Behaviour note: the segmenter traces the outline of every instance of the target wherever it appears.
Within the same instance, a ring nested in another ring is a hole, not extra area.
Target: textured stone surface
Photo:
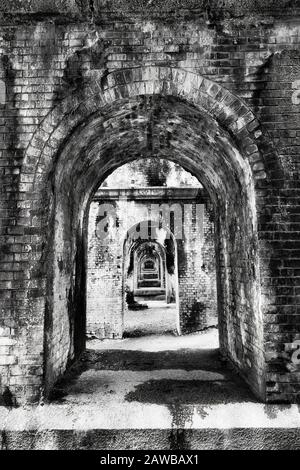
[[[167,429],[127,430],[115,430],[97,429],[86,431],[71,430],[23,431],[8,431],[2,434],[2,443],[3,449],[12,450],[102,450],[139,450],[190,450],[299,450],[299,429],[277,428],[246,428],[222,429],[218,428],[177,430]]]
[[[129,449],[299,449],[299,432],[300,418],[298,405],[274,405],[258,403],[245,384],[220,362],[217,352],[217,330],[210,332],[179,337],[165,336],[107,341],[91,341],[88,345],[89,350],[81,364],[62,382],[55,388],[51,402],[39,406],[8,410],[0,407],[1,444],[4,449]]]

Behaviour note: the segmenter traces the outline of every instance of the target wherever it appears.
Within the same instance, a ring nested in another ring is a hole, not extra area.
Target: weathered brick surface
[[[39,1],[21,6],[20,2],[4,2],[1,7],[0,48],[0,231],[1,249],[0,264],[1,334],[0,365],[2,390],[8,387],[17,400],[37,399],[45,386],[47,390],[84,345],[84,295],[85,211],[90,196],[107,174],[126,161],[143,156],[159,155],[176,161],[197,176],[208,190],[217,212],[216,232],[219,239],[218,280],[221,348],[263,400],[299,400],[300,366],[296,351],[300,337],[299,174],[299,93],[300,29],[299,8],[283,7],[284,2],[249,2],[244,8],[241,2],[228,2],[215,9],[181,3],[179,8],[168,2],[163,8],[153,7],[146,10],[142,0],[132,14],[133,2],[113,4],[113,9],[101,2],[93,2],[93,10],[83,2],[54,2],[48,17],[24,15],[44,11]]]
[[[203,329],[209,324],[217,324],[215,252],[213,224],[212,216],[206,208],[208,195],[200,196],[196,199],[178,200],[179,191],[175,192],[170,187],[167,199],[158,196],[153,200],[138,200],[133,197],[129,200],[130,190],[123,194],[123,200],[110,200],[114,191],[105,190],[97,193],[97,199],[91,202],[89,216],[87,310],[87,328],[101,338],[109,338],[122,337],[125,302],[125,289],[127,278],[127,269],[130,262],[130,250],[138,248],[129,243],[125,253],[124,245],[130,231],[140,222],[151,221],[155,233],[155,224],[159,222],[159,213],[164,214],[164,225],[175,237],[176,262],[174,263],[175,273],[174,281],[177,292],[177,299],[181,331],[185,333]],[[182,229],[176,230],[171,222],[172,217],[182,218]],[[104,238],[102,228],[105,224],[109,224]],[[166,249],[162,243],[164,255]],[[143,242],[143,229],[141,242]],[[155,189],[151,190],[155,195]]]

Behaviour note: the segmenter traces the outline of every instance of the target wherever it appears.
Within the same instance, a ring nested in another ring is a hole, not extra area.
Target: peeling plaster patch
[[[0,80],[0,105],[4,105],[6,102],[6,86],[4,81]]]
[[[91,48],[96,45],[99,40],[99,34],[96,30],[92,30],[94,31],[89,32],[85,39],[85,48]]]
[[[142,24],[142,29],[143,33],[150,33],[152,38],[152,36],[153,34],[156,29],[156,25],[155,24],[150,22],[147,22]]]
[[[245,53],[245,62],[247,67],[261,66],[262,65],[266,62],[273,53],[269,51],[266,51],[258,53],[256,52],[258,51],[252,52],[253,51]]]
[[[293,25],[285,26],[281,25],[279,26],[274,28],[274,33],[276,37],[277,42],[282,42],[285,38],[292,37],[290,36],[295,37],[295,41],[296,41],[296,37],[300,37],[300,27],[299,25],[291,26]]]
[[[214,40],[214,35],[213,31],[204,29],[201,29],[193,33],[191,36],[192,37],[191,44],[199,44],[199,46],[208,46],[213,44]],[[192,33],[192,29],[191,28],[191,33]]]
[[[300,104],[300,79],[296,80],[292,83],[292,88],[295,89],[295,90],[292,95],[292,102],[293,104],[298,105]]]

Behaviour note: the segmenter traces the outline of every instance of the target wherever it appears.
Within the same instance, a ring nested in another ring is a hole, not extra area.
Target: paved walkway
[[[209,448],[300,448],[300,414],[298,405],[266,405],[258,402],[242,381],[219,361],[217,331],[213,329],[207,332],[178,337],[171,335],[130,338],[121,340],[89,341],[88,349],[80,363],[55,390],[51,402],[42,406],[21,408],[11,410],[1,407],[0,412],[0,425],[2,429],[2,447],[7,448],[83,448],[110,449],[142,448],[149,449],[166,448],[202,449]]]
[[[148,309],[142,310],[128,310],[124,316],[124,336],[131,337],[150,335],[157,334],[155,335],[177,332],[179,319],[178,312],[175,304],[167,304],[162,301],[139,301],[140,303],[148,305]]]

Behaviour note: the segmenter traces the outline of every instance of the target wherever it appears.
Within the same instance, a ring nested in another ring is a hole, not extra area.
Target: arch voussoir
[[[162,66],[151,66],[111,72],[104,78],[98,76],[92,83],[87,84],[86,88],[77,95],[73,93],[56,106],[45,118],[29,143],[25,154],[24,167],[25,173],[31,157],[37,159],[36,172],[39,172],[38,167],[48,167],[40,162],[43,157],[48,163],[53,155],[52,151],[44,152],[47,144],[52,148],[57,149],[62,142],[80,123],[85,121],[88,117],[102,108],[119,100],[133,98],[137,96],[161,94],[165,96],[171,95],[191,102],[199,109],[211,116],[224,128],[235,135],[252,169],[255,179],[260,179],[267,176],[262,157],[255,143],[256,135],[260,136],[259,123],[251,110],[246,106],[244,102],[222,86],[198,74],[181,69]],[[245,130],[247,134],[248,146],[240,136]],[[256,157],[250,158],[253,154]]]

